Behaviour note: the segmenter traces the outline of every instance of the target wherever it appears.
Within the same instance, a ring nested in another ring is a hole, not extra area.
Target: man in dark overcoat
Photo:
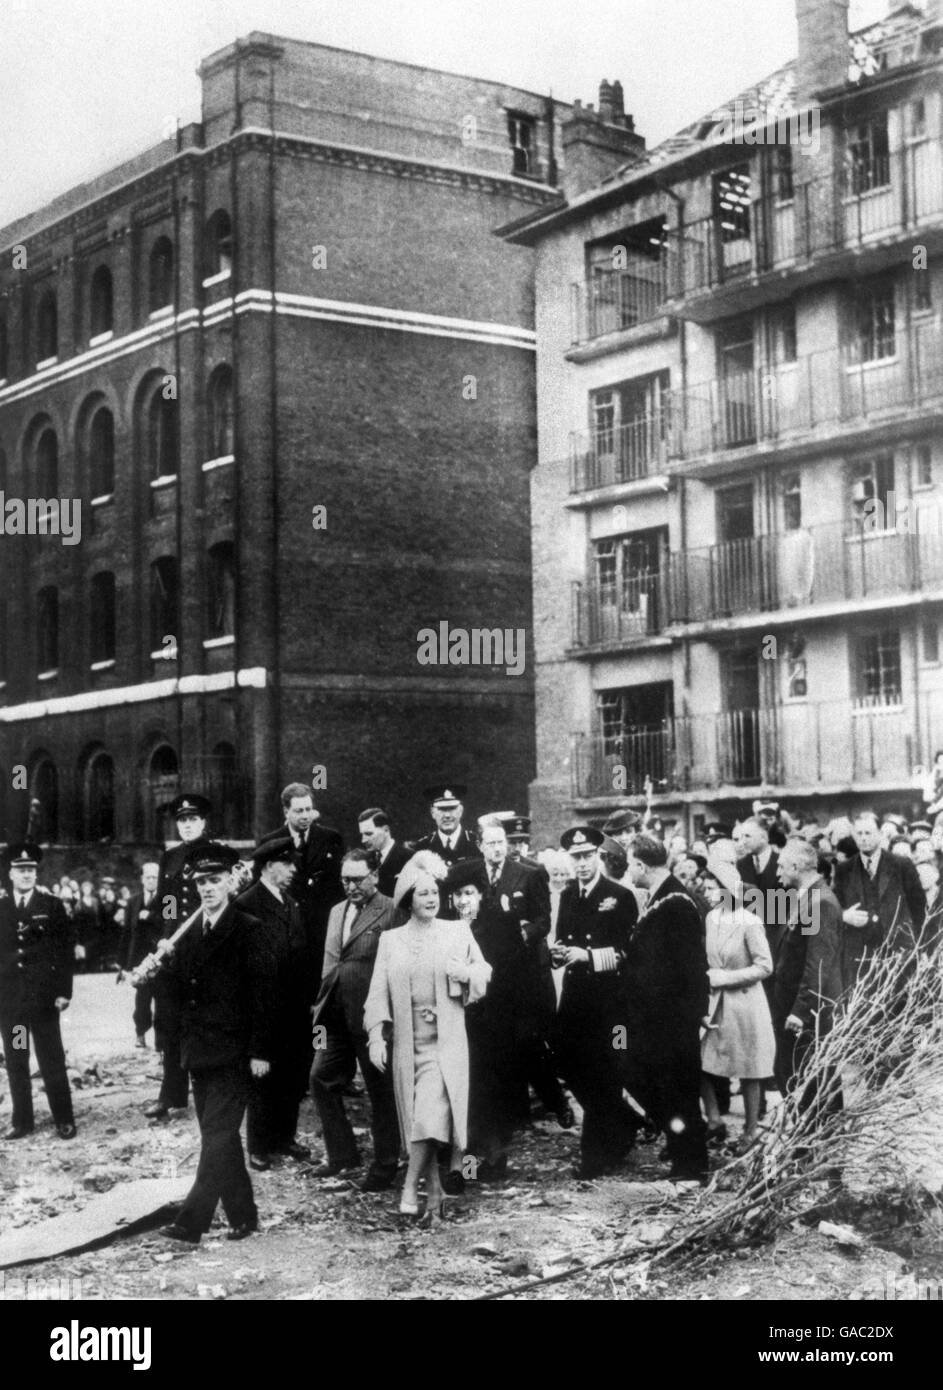
[[[668,871],[666,846],[652,836],[639,833],[628,852],[628,871],[634,883],[648,892],[648,903],[633,931],[626,955],[627,1082],[630,1093],[644,1108],[653,1124],[664,1133],[672,1180],[704,1180],[708,1172],[706,1129],[700,1110],[700,1027],[707,1010],[709,992],[704,934],[698,909],[679,881]]]
[[[235,899],[236,907],[258,921],[262,945],[268,956],[275,994],[275,1010],[270,1038],[269,1074],[252,1082],[247,1115],[247,1141],[250,1167],[260,1172],[269,1169],[273,1154],[301,1161],[309,1156],[309,1150],[296,1141],[299,1106],[307,1087],[307,1062],[311,1025],[311,1009],[317,992],[299,908],[289,893],[296,871],[294,846],[288,835],[261,843],[251,856],[261,878]]]

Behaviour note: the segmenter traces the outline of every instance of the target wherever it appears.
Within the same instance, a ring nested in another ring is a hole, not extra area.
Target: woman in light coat
[[[773,965],[763,922],[739,904],[742,885],[738,875],[728,864],[710,860],[701,884],[711,907],[706,920],[706,943],[710,995],[702,1043],[702,1072],[739,1079],[745,1112],[745,1124],[739,1147],[744,1150],[755,1139],[760,1110],[762,1079],[774,1074],[775,1040],[769,1007],[762,982],[772,974]],[[707,1117],[709,1138],[722,1139],[727,1136],[710,1075],[702,1075],[701,1094]]]
[[[382,933],[364,1013],[371,1062],[382,1072],[391,1064],[398,1119],[410,1158],[399,1210],[407,1215],[418,1215],[418,1182],[425,1175],[428,1214],[441,1217],[443,1196],[437,1162],[437,1146],[444,1142],[460,1153],[467,1145],[469,1068],[464,1006],[484,996],[491,972],[466,922],[439,920],[439,878],[445,877],[446,865],[436,874],[425,858],[418,866],[409,860],[397,879],[393,902],[411,914],[405,925]],[[392,1059],[389,1063],[388,1026],[392,1024]]]

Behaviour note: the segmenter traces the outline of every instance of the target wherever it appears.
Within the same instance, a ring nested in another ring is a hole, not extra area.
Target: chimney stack
[[[849,0],[796,0],[796,12],[798,31],[797,97],[800,105],[809,104],[818,93],[839,87],[847,82],[850,58],[848,19]]]
[[[635,133],[633,116],[625,114],[622,82],[603,80],[598,87],[598,112],[590,102],[584,105],[575,100],[570,116],[562,125],[562,140],[565,163],[562,185],[565,195],[570,198],[598,185],[608,174],[642,156],[645,149],[645,140]]]

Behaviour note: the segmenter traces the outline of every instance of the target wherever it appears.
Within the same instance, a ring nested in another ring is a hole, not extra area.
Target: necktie
[[[202,931],[204,939],[208,937],[211,931],[211,923],[208,917],[204,916],[203,921]]]
[[[490,870],[491,880],[491,886],[496,887],[500,874],[500,866],[491,866]]]
[[[876,856],[871,856],[867,861],[867,871],[869,876],[873,881],[876,871]]]
[[[762,872],[760,856],[754,855],[754,867],[757,874]]]
[[[25,906],[26,900],[25,896],[21,895],[17,895],[17,909],[22,910]]]
[[[355,906],[351,909],[349,909],[345,917],[342,939],[342,945],[346,947],[352,933],[353,927],[359,915],[360,908]]]

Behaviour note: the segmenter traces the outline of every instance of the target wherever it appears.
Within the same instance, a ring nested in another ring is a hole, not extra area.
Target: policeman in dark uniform
[[[449,867],[466,859],[480,859],[481,855],[476,839],[465,831],[461,823],[464,808],[461,799],[466,793],[465,785],[453,782],[447,783],[441,782],[426,788],[423,795],[428,798],[432,817],[436,825],[436,831],[411,843],[413,853],[425,850],[433,852]],[[443,893],[439,917],[446,920],[454,920],[457,915],[449,896]]]
[[[188,918],[200,903],[194,879],[184,874],[188,855],[195,849],[208,843],[207,820],[212,808],[208,799],[193,792],[179,795],[170,807],[176,821],[180,843],[165,851],[161,857],[155,909],[160,919],[159,937],[167,938]],[[186,1109],[188,1102],[188,1076],[180,1061],[180,1019],[173,992],[169,990],[165,976],[161,973],[154,982],[155,1044],[162,1056],[163,1077],[159,1097],[147,1106],[144,1113],[147,1117],[160,1120],[165,1119],[171,1109]]]
[[[576,878],[561,893],[552,958],[554,966],[566,965],[556,1023],[556,1054],[565,1081],[584,1111],[580,1145],[581,1155],[575,1175],[582,1178],[596,1178],[617,1168],[633,1143],[639,1121],[623,1096],[624,1003],[622,967],[638,912],[635,898],[629,890],[603,875],[598,854],[605,837],[595,828],[580,824],[565,831],[559,842],[574,862]]]
[[[269,1071],[271,1033],[276,1005],[272,967],[260,923],[231,903],[232,871],[239,852],[216,842],[204,842],[191,849],[187,867],[200,897],[202,916],[179,941],[163,967],[181,1015],[181,1058],[190,1073],[201,1136],[201,1151],[195,1181],[173,1223],[161,1232],[171,1238],[195,1244],[209,1228],[219,1201],[230,1224],[229,1239],[242,1239],[258,1229],[257,1210],[239,1133],[253,1077],[261,1080]]]
[[[36,884],[37,868],[42,859],[42,850],[29,840],[10,845],[3,858],[13,890],[0,896],[0,1037],[6,1062],[13,1109],[11,1128],[2,1136],[7,1140],[19,1139],[33,1132],[34,1118],[30,1077],[30,1037],[34,1048],[58,1136],[69,1140],[77,1134],[60,1030],[60,1015],[68,1006],[73,993],[74,939],[68,916],[56,896]]]

